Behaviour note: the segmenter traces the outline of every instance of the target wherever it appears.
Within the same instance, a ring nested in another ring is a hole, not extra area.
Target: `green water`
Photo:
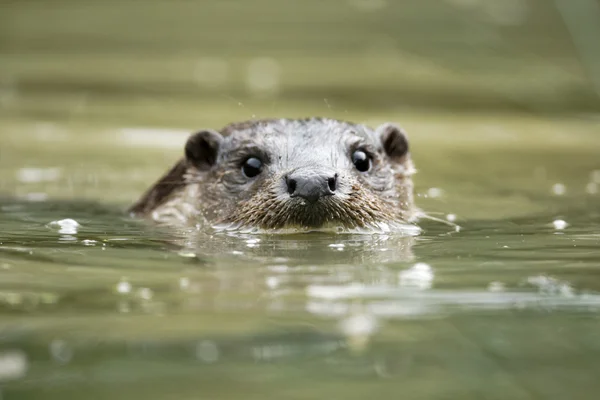
[[[368,2],[305,2],[293,9],[264,0],[247,7],[235,2],[206,2],[203,9],[183,1],[169,3],[153,0],[143,7],[133,1],[117,2],[4,2],[0,20],[0,338],[0,399],[397,399],[596,399],[600,390],[600,109],[555,12],[539,1],[529,1],[529,17],[519,25],[492,25],[489,12],[455,7],[478,2],[373,2],[375,8],[363,9]],[[188,234],[128,218],[124,210],[179,157],[188,131],[254,117],[297,117],[320,115],[372,124],[395,120],[407,129],[418,173],[415,178],[418,206],[439,219],[456,218],[460,231],[439,222],[422,220],[420,236],[304,234],[294,235]],[[77,228],[64,231],[53,221],[77,220]]]

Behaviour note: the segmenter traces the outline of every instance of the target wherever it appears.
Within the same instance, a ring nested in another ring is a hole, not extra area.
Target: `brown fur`
[[[259,227],[265,229],[276,229],[290,226],[303,227],[318,227],[331,224],[347,227],[368,227],[382,223],[407,222],[415,216],[412,181],[413,165],[408,153],[396,158],[391,154],[385,155],[386,143],[371,142],[372,131],[365,127],[346,122],[318,119],[299,120],[266,120],[241,122],[228,125],[220,131],[227,142],[221,145],[217,164],[207,170],[199,170],[186,158],[179,161],[130,208],[134,215],[149,216],[160,221],[174,216],[181,221],[203,220],[210,224],[223,223],[246,227]],[[323,160],[330,158],[341,175],[341,189],[333,196],[322,198],[317,204],[310,206],[298,198],[290,199],[281,186],[290,167],[304,168],[320,162],[318,145],[329,138],[332,142],[323,143],[333,149],[360,141],[373,150],[372,170],[367,174],[356,173],[344,155],[345,148],[333,157],[324,150]],[[245,156],[243,152],[249,146],[268,148],[272,171],[249,181],[240,174],[240,160]],[[288,149],[285,157],[300,159],[293,165],[275,154],[281,146]],[[392,151],[402,147],[388,139],[387,131],[382,134]],[[334,132],[320,132],[329,129]]]

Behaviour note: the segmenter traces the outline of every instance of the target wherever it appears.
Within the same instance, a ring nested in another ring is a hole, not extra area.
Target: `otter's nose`
[[[313,203],[320,199],[321,197],[333,195],[337,187],[337,174],[332,175],[315,173],[306,171],[297,171],[287,176],[286,180],[288,192],[291,197],[300,197],[311,203]]]

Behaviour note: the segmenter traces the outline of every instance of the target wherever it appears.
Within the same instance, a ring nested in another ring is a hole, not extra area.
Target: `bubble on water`
[[[151,300],[153,296],[153,292],[151,289],[147,288],[139,288],[137,292],[138,297],[142,299],[143,300]]]
[[[554,295],[571,298],[575,296],[574,291],[570,284],[548,276],[542,275],[535,276],[531,276],[526,279],[527,283],[538,288],[539,292],[546,295]]]
[[[557,183],[552,186],[552,192],[554,195],[561,196],[565,194],[566,192],[566,187],[564,184],[560,183]]]
[[[235,250],[230,252],[232,253],[230,254],[238,256],[244,255],[244,253],[240,251]]]
[[[589,182],[586,186],[586,192],[589,194],[593,195],[598,194],[599,190],[599,184],[595,182]]]
[[[565,229],[568,225],[568,224],[566,221],[559,219],[552,221],[553,228],[557,230],[561,230]]]
[[[428,289],[432,287],[433,282],[434,278],[434,274],[432,268],[428,264],[424,263],[417,263],[412,267],[399,273],[399,282],[400,286],[404,287],[415,288],[422,290]]]
[[[229,65],[227,61],[223,59],[214,57],[206,57],[198,60],[195,65],[194,76],[195,81],[200,85],[207,87],[217,87],[227,82],[229,75]]]
[[[98,243],[97,242],[96,240],[84,239],[83,241],[82,239],[82,244],[86,246],[94,246]]]
[[[328,247],[335,249],[344,249],[345,245],[346,244],[340,243],[336,243],[332,244],[329,244]]]
[[[446,220],[450,222],[455,222],[457,218],[458,217],[454,214],[449,214],[446,216]]]
[[[17,180],[23,183],[29,183],[50,182],[58,180],[61,177],[62,171],[60,168],[36,168],[28,167],[26,168],[22,168],[18,170],[16,176]]]
[[[22,351],[17,349],[8,349],[0,352],[0,382],[22,378],[26,375],[28,368],[28,362],[26,354]]]
[[[71,347],[66,341],[58,339],[51,341],[49,346],[49,350],[50,354],[55,361],[60,364],[66,364],[70,362],[72,358],[74,353]]]
[[[371,314],[365,313],[359,313],[348,316],[340,322],[340,327],[343,333],[349,336],[362,335],[371,335],[377,332],[379,325],[376,317]]]
[[[275,59],[266,57],[262,58],[255,58],[248,64],[246,79],[246,84],[251,91],[259,93],[272,93],[277,91],[280,87],[281,73],[281,68],[279,64]]]
[[[349,4],[355,8],[360,11],[375,11],[383,9],[387,6],[387,0],[349,0]]]
[[[373,335],[380,329],[380,325],[375,315],[368,313],[355,313],[347,317],[342,320],[339,325],[341,330],[347,338],[350,349],[357,351],[363,350],[368,343],[372,335]]]
[[[195,354],[198,359],[206,363],[213,363],[219,360],[219,350],[217,345],[215,342],[208,340],[204,340],[199,342],[196,346],[195,350]]]
[[[130,283],[123,278],[120,282],[117,283],[116,288],[117,293],[124,294],[129,294],[131,291],[132,287]]]
[[[267,286],[271,289],[274,289],[278,287],[279,285],[279,278],[278,278],[274,276],[269,276],[271,277],[267,277],[265,282]]]
[[[497,281],[494,281],[489,283],[488,288],[489,291],[494,293],[501,292],[505,291],[505,284],[501,282]]]
[[[189,288],[190,286],[190,279],[186,277],[181,277],[179,280],[179,287],[181,290],[185,290]]]
[[[66,235],[72,235],[77,234],[80,224],[73,219],[68,218],[61,220],[53,221],[48,224],[49,227],[58,227],[58,233]]]
[[[431,198],[438,198],[442,196],[443,196],[444,192],[443,190],[439,188],[433,187],[434,188],[429,188],[427,192],[427,196]]]

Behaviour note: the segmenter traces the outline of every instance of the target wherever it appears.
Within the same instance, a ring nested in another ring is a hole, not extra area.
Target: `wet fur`
[[[291,199],[280,188],[286,171],[259,177],[250,183],[240,173],[240,163],[246,157],[258,153],[276,168],[280,164],[288,167],[288,160],[276,159],[279,149],[271,149],[271,154],[264,154],[268,142],[287,147],[280,152],[291,158],[308,158],[307,163],[313,162],[306,153],[314,152],[314,146],[323,140],[324,131],[335,130],[333,140],[341,140],[340,146],[352,145],[345,142],[359,141],[374,131],[360,125],[328,119],[311,118],[302,120],[269,120],[247,121],[226,126],[219,132],[225,137],[230,137],[214,167],[206,171],[200,170],[184,158],[179,161],[131,207],[130,213],[140,216],[148,216],[157,221],[169,222],[174,220],[183,223],[226,223],[246,227],[258,227],[266,229],[275,229],[289,226],[316,227],[332,223],[347,227],[367,227],[378,223],[401,222],[409,221],[417,215],[414,205],[412,176],[414,168],[409,154],[394,160],[386,157],[381,148],[371,148],[376,155],[371,172],[366,176],[350,170],[344,160],[338,163],[342,166],[342,189],[334,196],[324,198],[312,207],[306,207],[301,199]],[[278,135],[290,135],[289,131],[302,136],[278,140]],[[300,148],[290,148],[291,138]],[[337,162],[340,157],[324,154]],[[344,134],[345,131],[357,131],[356,135]]]

